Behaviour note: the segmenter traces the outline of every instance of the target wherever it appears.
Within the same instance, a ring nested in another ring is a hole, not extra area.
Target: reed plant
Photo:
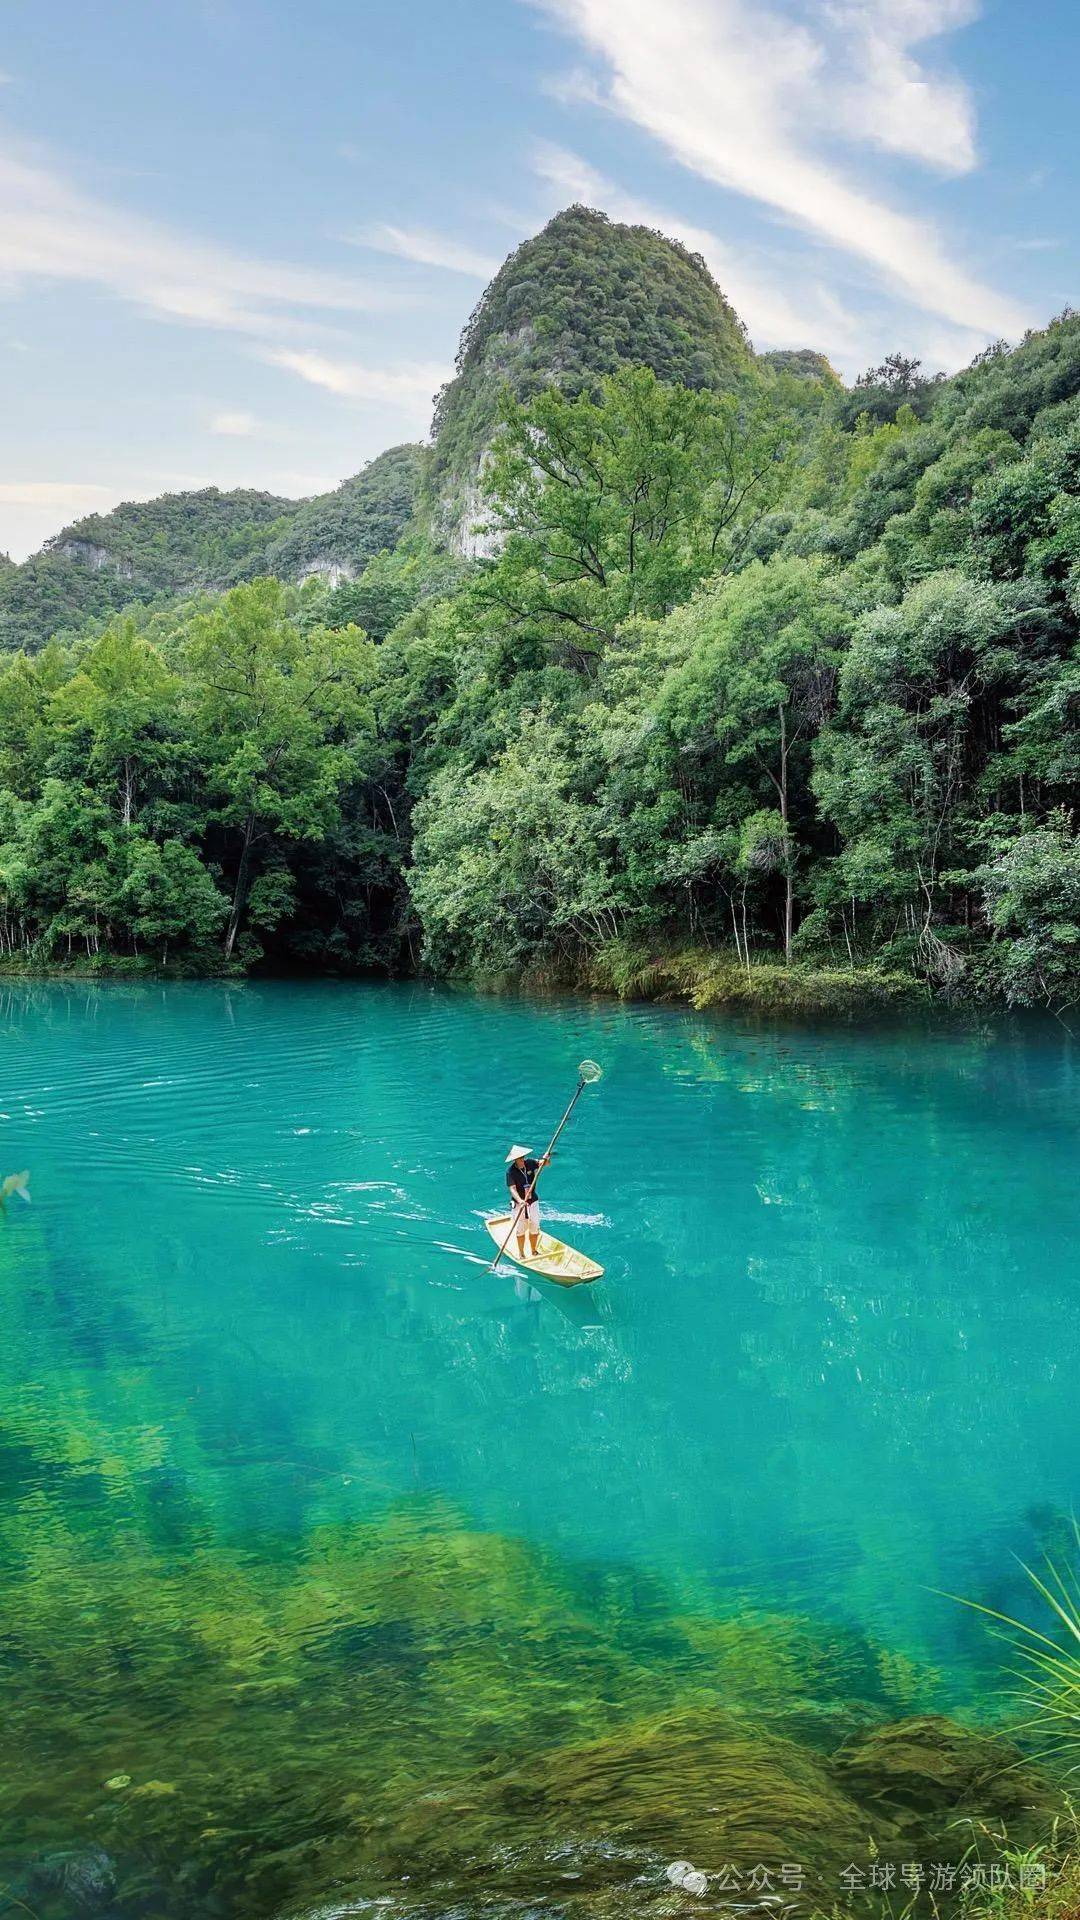
[[[1045,1743],[1033,1758],[1067,1762],[1066,1773],[1075,1772],[1080,1765],[1080,1583],[1075,1564],[1063,1566],[1047,1554],[1041,1574],[1021,1561],[1022,1570],[1050,1614],[1045,1624],[1051,1631],[972,1600],[962,1602],[995,1623],[995,1630],[1009,1641],[1015,1663],[1010,1673],[1017,1684],[1014,1693],[1024,1715],[1014,1730],[1017,1734],[1035,1734]],[[1073,1539],[1080,1557],[1080,1526],[1072,1520]]]

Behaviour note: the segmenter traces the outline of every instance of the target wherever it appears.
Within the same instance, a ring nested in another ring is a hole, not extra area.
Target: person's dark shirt
[[[539,1168],[539,1161],[534,1158],[525,1158],[521,1166],[516,1162],[511,1162],[507,1169],[507,1184],[517,1200],[523,1200]]]

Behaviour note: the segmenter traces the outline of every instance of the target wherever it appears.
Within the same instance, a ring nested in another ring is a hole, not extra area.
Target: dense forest
[[[37,649],[0,655],[0,939],[9,964],[385,966],[556,977],[632,987],[665,977],[773,977],[908,981],[929,992],[1065,1007],[1080,991],[1080,850],[1073,817],[1080,788],[1080,317],[1068,313],[1012,349],[1000,343],[948,381],[897,355],[846,390],[814,352],[754,357],[700,262],[664,241],[574,210],[556,228],[558,270],[531,279],[519,249],[471,320],[413,519],[346,585],[249,577],[251,554],[236,553],[237,585],[98,615]],[[596,370],[583,349],[566,380],[534,377],[550,299],[566,330],[606,339],[601,281],[611,293],[610,366]],[[473,490],[486,558],[450,553],[432,500]],[[522,388],[484,356],[514,310],[531,371]],[[445,431],[468,443],[447,495]],[[652,331],[642,351],[632,316],[648,311]]]

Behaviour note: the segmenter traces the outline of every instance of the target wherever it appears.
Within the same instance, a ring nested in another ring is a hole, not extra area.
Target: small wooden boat
[[[592,1282],[603,1276],[604,1268],[568,1245],[541,1231],[538,1237],[539,1251],[535,1258],[518,1256],[516,1235],[511,1237],[505,1249],[505,1257],[511,1260],[525,1272],[543,1277],[561,1286],[572,1287]],[[496,1246],[501,1248],[509,1230],[511,1215],[507,1213],[490,1218],[485,1223]]]

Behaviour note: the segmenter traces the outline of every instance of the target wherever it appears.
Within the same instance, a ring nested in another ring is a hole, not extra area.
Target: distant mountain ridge
[[[319,574],[333,587],[358,577],[374,554],[395,544],[413,514],[424,456],[421,446],[403,445],[389,449],[330,493],[298,501],[244,488],[224,493],[215,487],[122,504],[107,514],[86,516],[63,529],[22,565],[0,568],[0,647],[39,646],[51,635],[131,604],[168,596],[221,590],[258,574],[273,574],[292,583]]]
[[[292,504],[288,524],[258,551],[247,555],[234,572],[234,580],[266,572],[288,581],[299,581],[317,574],[334,587],[357,578],[376,553],[395,546],[413,515],[425,462],[424,448],[408,443],[389,448],[332,492]]]

